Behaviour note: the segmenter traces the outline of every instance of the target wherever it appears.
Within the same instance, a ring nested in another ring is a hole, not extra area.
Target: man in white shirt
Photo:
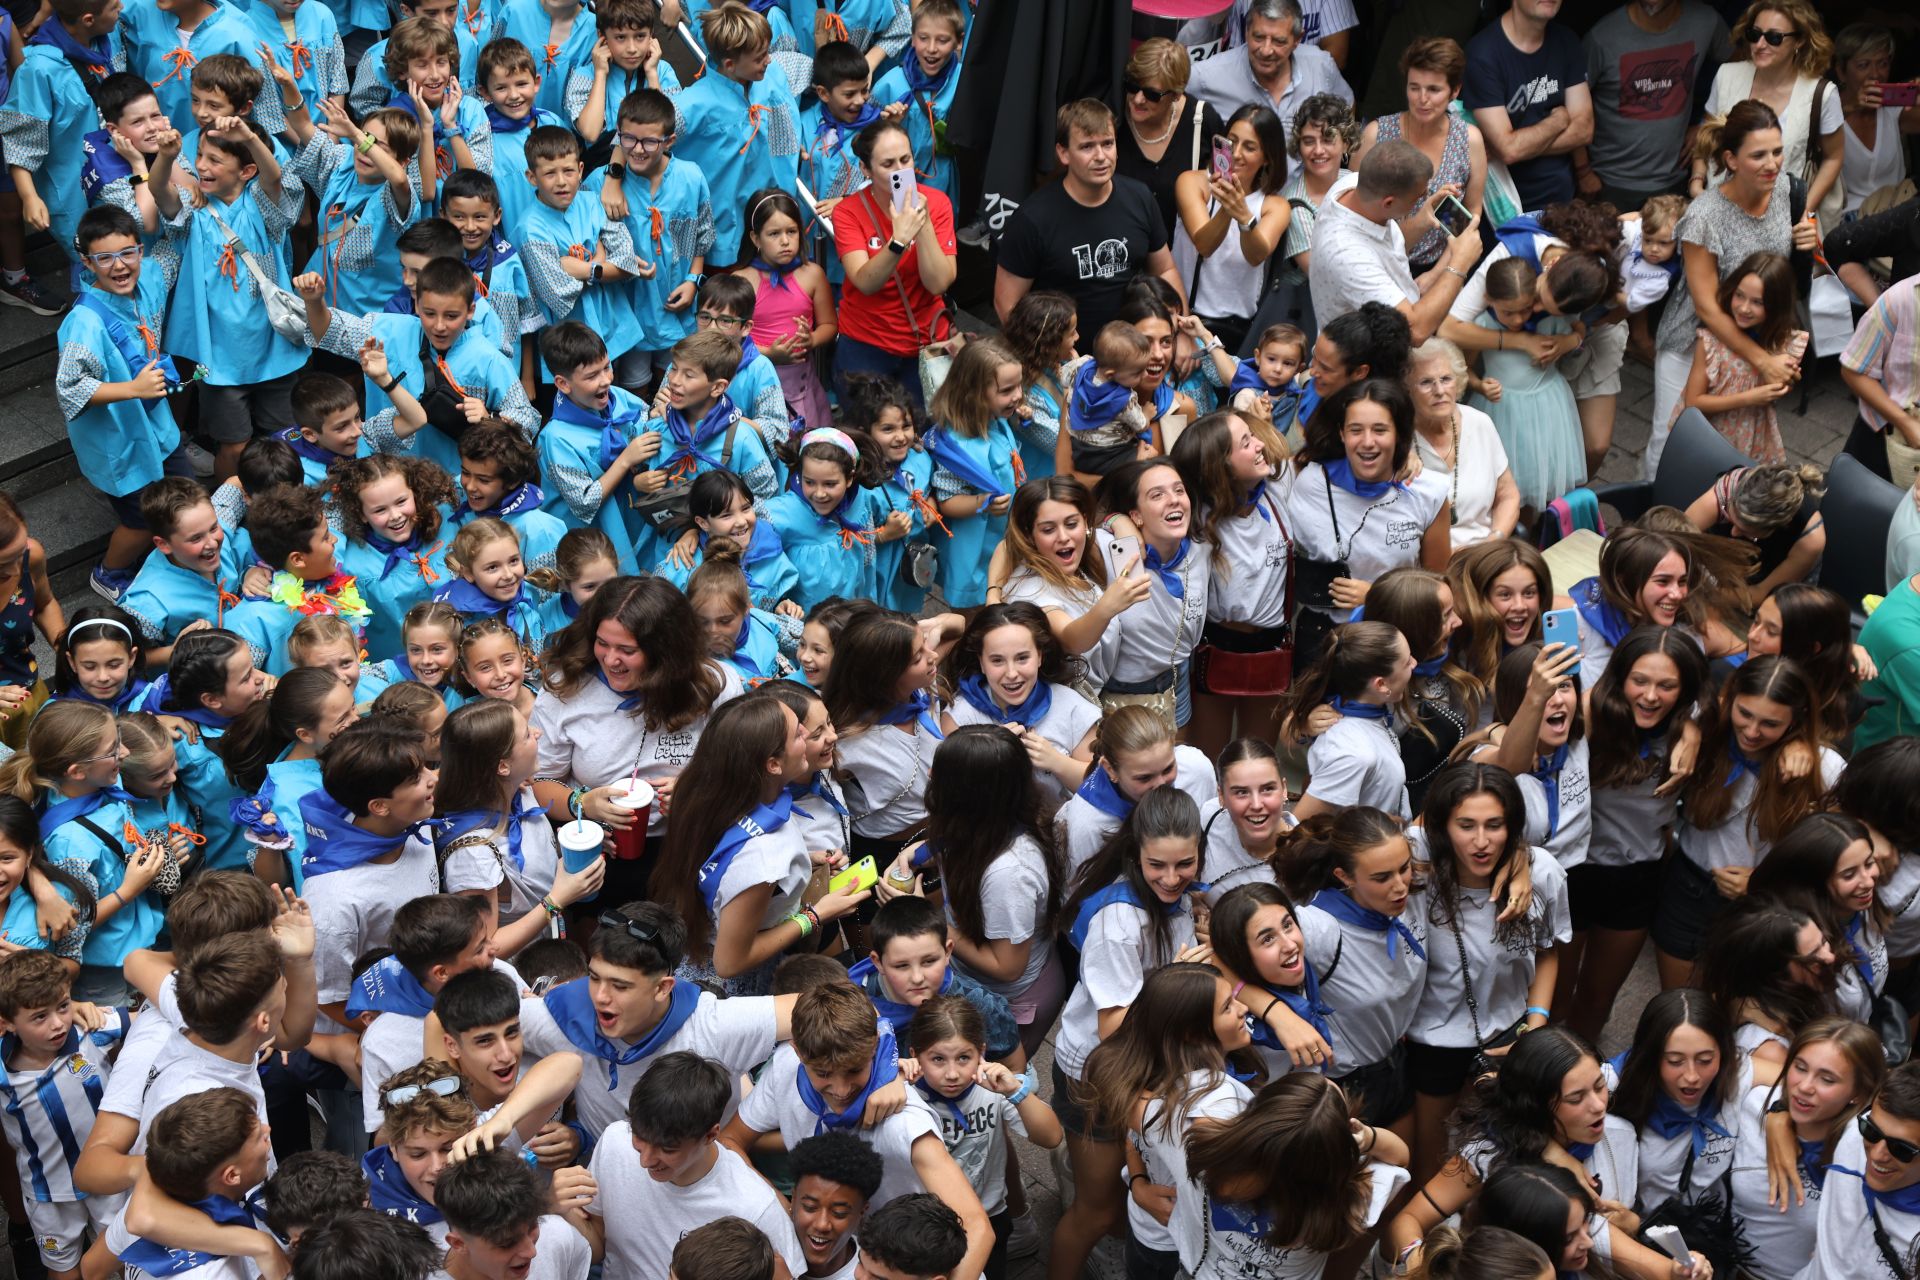
[[[592,1246],[571,1220],[583,1212],[576,1208],[566,1216],[541,1213],[545,1196],[533,1171],[513,1153],[497,1149],[475,1154],[443,1171],[435,1187],[435,1205],[445,1217],[448,1229],[445,1261],[432,1280],[585,1280],[593,1261]]]
[[[1306,24],[1298,0],[1253,0],[1247,14],[1245,44],[1194,64],[1187,90],[1212,106],[1224,120],[1245,105],[1258,104],[1274,111],[1291,137],[1292,121],[1302,103],[1317,94],[1333,94],[1350,103],[1354,97],[1333,56],[1316,45],[1302,43]]]
[[[803,1140],[789,1151],[789,1167],[795,1181],[790,1207],[793,1226],[806,1262],[806,1272],[793,1280],[853,1280],[860,1255],[855,1234],[882,1182],[884,1167],[879,1153],[850,1133],[830,1131]]]
[[[1862,1277],[1905,1277],[1913,1275],[1920,1246],[1920,1063],[1910,1062],[1892,1070],[1870,1106],[1839,1136],[1821,1195],[1813,1264],[1800,1274],[1804,1280],[1858,1280]]]
[[[1414,346],[1434,336],[1480,255],[1477,217],[1451,241],[1439,264],[1416,282],[1408,266],[1407,245],[1420,239],[1432,225],[1434,207],[1449,195],[1458,197],[1458,188],[1451,183],[1429,197],[1426,188],[1433,174],[1432,162],[1412,144],[1398,138],[1378,143],[1361,162],[1357,173],[1336,183],[1323,201],[1315,225],[1310,286],[1315,315],[1321,327],[1373,300],[1395,308],[1408,318]]]

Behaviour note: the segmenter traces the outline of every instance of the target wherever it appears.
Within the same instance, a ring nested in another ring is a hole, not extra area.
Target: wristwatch
[[[148,182],[149,175],[142,173],[134,173],[129,176],[129,181],[130,185],[139,185]]]
[[[627,174],[626,165],[615,162],[609,162],[606,166],[606,178],[610,180],[623,180]]]
[[[604,271],[603,264],[598,262],[591,264],[589,279],[591,283],[598,284],[602,282]]]
[[[901,244],[890,238],[887,243],[886,248],[897,256],[903,256],[910,246]]]
[[[1240,228],[1243,233],[1250,233],[1257,227],[1259,220],[1259,214],[1251,213],[1245,222],[1239,224]]]

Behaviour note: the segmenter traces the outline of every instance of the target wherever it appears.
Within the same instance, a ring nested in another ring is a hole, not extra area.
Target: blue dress
[[[965,494],[996,496],[1013,494],[1025,478],[1014,431],[1005,419],[995,419],[982,439],[962,437],[944,425],[933,425],[923,440],[936,465],[930,485],[936,501]],[[990,516],[983,510],[980,514],[946,519],[949,534],[944,542],[935,541],[939,551],[938,580],[947,603],[951,608],[970,608],[984,603],[990,554],[1004,536],[1007,516]]]
[[[294,12],[294,35],[289,39],[277,11],[269,4],[256,0],[247,14],[259,38],[275,51],[275,57],[292,72],[302,97],[310,103],[327,96],[345,96],[350,89],[339,23],[333,11],[324,4],[303,4]]]
[[[270,200],[258,180],[251,182],[230,205],[208,194],[205,207],[197,210],[183,200],[178,218],[163,228],[180,249],[181,270],[169,311],[165,340],[168,350],[196,361],[204,368],[206,381],[213,386],[240,387],[289,376],[304,367],[309,353],[304,345],[281,336],[268,323],[265,303],[249,268],[243,264],[221,224],[270,272],[283,290],[291,287],[291,254],[288,232],[299,217],[304,194],[296,180],[283,179],[278,200]]]
[[[229,778],[224,761],[210,744],[224,736],[224,726],[202,722],[198,744],[183,738],[174,744],[178,771],[175,792],[203,816],[207,844],[200,850],[203,870],[249,870],[254,856],[254,847],[246,840],[244,830],[226,820],[233,799],[242,794]],[[160,715],[175,714],[155,706],[147,708]]]
[[[1491,416],[1506,452],[1523,505],[1540,509],[1586,480],[1584,439],[1574,398],[1568,382],[1556,365],[1537,367],[1525,350],[1494,350],[1482,351],[1484,373],[1501,383],[1502,395],[1497,404],[1476,393],[1467,402]],[[1534,323],[1536,333],[1556,335],[1572,332],[1570,322],[1562,316],[1542,316]],[[1497,331],[1503,328],[1489,310],[1475,319],[1478,327]]]
[[[823,517],[798,493],[790,488],[766,504],[766,519],[774,525],[799,576],[795,600],[808,611],[827,597],[838,596],[845,598],[872,597],[874,584],[873,501],[870,490],[853,489],[837,512]]]
[[[379,312],[402,283],[397,237],[422,215],[419,201],[410,194],[405,209],[396,204],[392,188],[382,178],[362,183],[353,167],[351,146],[318,134],[294,156],[290,171],[318,196],[318,244],[304,270],[322,274],[328,287],[324,299],[334,311],[363,315]]]
[[[180,567],[157,549],[149,553],[122,598],[120,607],[136,618],[148,647],[170,645],[188,624],[203,619],[224,627],[227,610],[242,603],[236,593],[243,569],[235,560],[230,541],[223,545],[218,581],[211,582],[192,571]]]
[[[536,108],[528,116],[516,119],[505,116],[497,108],[489,107],[487,113],[492,132],[494,172],[500,176],[496,183],[500,197],[502,217],[499,229],[513,244],[520,245],[524,234],[526,215],[537,199],[532,183],[522,176],[526,170],[525,141],[532,128],[547,125],[565,125],[570,123],[554,113]]]
[[[602,338],[610,356],[616,359],[646,342],[632,304],[632,280],[591,285],[566,275],[558,265],[561,258],[591,259],[605,232],[606,261],[630,269],[633,264],[632,247],[624,223],[609,224],[596,189],[579,191],[564,211],[536,199],[523,214],[521,247],[532,288],[549,323],[570,319],[580,320]]]
[[[171,13],[161,10],[155,0],[130,0],[122,10],[121,29],[126,45],[127,68],[153,85],[161,110],[176,129],[185,134],[196,126],[190,108],[191,68],[214,54],[237,55],[259,69],[258,35],[244,13],[221,0],[207,0],[213,10],[183,40],[179,21]],[[278,107],[278,96],[269,79],[256,105],[269,96]]]
[[[878,600],[887,607],[917,616],[925,603],[927,590],[906,580],[901,569],[909,543],[925,543],[936,538],[927,525],[926,512],[934,500],[928,495],[935,463],[929,454],[917,447],[909,451],[901,465],[880,487],[868,491],[874,498],[876,522],[883,522],[895,509],[909,512],[912,520],[909,537],[875,545],[875,587]]]

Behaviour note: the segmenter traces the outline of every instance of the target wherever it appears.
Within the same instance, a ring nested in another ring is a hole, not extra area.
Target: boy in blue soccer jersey
[[[604,341],[584,323],[571,319],[548,327],[541,336],[541,351],[555,384],[554,416],[536,436],[544,493],[544,510],[572,528],[601,528],[617,551],[621,574],[638,574],[641,561],[636,555],[636,544],[652,536],[630,500],[637,493],[653,493],[666,485],[666,475],[650,468],[663,446],[662,433],[641,429],[648,410],[639,398],[614,384],[612,366]]]
[[[492,130],[495,161],[494,171],[501,210],[501,224],[508,240],[517,245],[521,242],[526,213],[534,201],[534,189],[527,177],[526,142],[531,131],[543,125],[562,126],[567,123],[559,115],[535,105],[541,82],[528,48],[509,37],[490,41],[481,51],[478,72],[480,93],[488,101],[487,116]]]
[[[136,221],[122,209],[104,205],[81,216],[75,236],[76,252],[92,274],[58,332],[60,358],[54,385],[82,473],[108,496],[118,522],[92,580],[96,590],[117,602],[150,544],[138,498],[143,488],[163,475],[191,476],[192,469],[166,397],[182,385],[171,356],[161,349],[169,298],[178,270],[178,254],[164,242],[146,262]]]
[[[840,40],[822,45],[814,60],[812,90],[815,99],[801,113],[801,130],[805,145],[802,170],[821,217],[813,229],[815,244],[811,259],[822,264],[830,281],[838,287],[846,275],[826,222],[839,201],[867,183],[865,172],[853,151],[853,141],[866,126],[883,119],[899,119],[907,109],[899,102],[882,108],[871,101],[870,72],[867,61],[854,45]]]
[[[662,59],[662,49],[655,30],[661,17],[657,0],[611,0],[596,7],[598,36],[589,67],[575,69],[566,85],[564,111],[589,149],[611,145],[621,106],[632,93],[645,89],[678,93],[681,84],[671,65]]]
[[[303,0],[252,0],[248,15],[257,39],[256,54],[269,74],[285,88],[289,85],[303,101],[331,98],[337,105],[345,106],[348,83],[344,46],[334,13],[324,4],[310,4]]]
[[[471,92],[476,84],[478,53],[495,24],[490,16],[476,32],[467,21],[472,7],[467,0],[419,0],[413,5],[399,4],[400,23],[392,22],[383,3],[378,25],[370,29],[386,32],[390,24],[397,30],[399,24],[417,17],[447,28],[455,37],[454,78],[464,91]],[[357,66],[348,104],[356,114],[362,116],[388,103],[394,93],[405,88],[405,79],[396,82],[390,78],[385,57],[390,39],[385,35],[366,50]]]
[[[946,119],[959,83],[965,33],[965,16],[956,0],[919,0],[914,9],[911,50],[897,67],[883,75],[873,88],[873,99],[883,105],[901,104],[907,108],[905,121],[921,181],[958,200],[955,164],[946,142]]]
[[[710,58],[705,74],[675,97],[678,156],[706,174],[713,199],[715,243],[721,256],[732,259],[742,241],[742,219],[747,195],[768,186],[795,192],[799,174],[800,139],[797,102],[782,75],[767,76],[773,37],[766,17],[744,6],[727,5],[699,15]]]
[[[477,279],[480,296],[499,318],[502,351],[521,369],[523,383],[532,385],[532,368],[525,337],[539,327],[540,313],[533,300],[524,262],[503,226],[499,187],[492,175],[466,168],[451,175],[442,185],[440,206],[443,217],[460,235],[462,255]]]
[[[196,167],[205,204],[197,207],[184,203],[173,184],[162,182],[152,194],[167,235],[177,242],[183,267],[169,314],[167,345],[198,362],[206,377],[199,401],[200,423],[216,443],[214,483],[233,476],[241,450],[254,434],[278,430],[292,415],[290,396],[294,376],[307,361],[306,349],[272,329],[262,295],[242,254],[263,265],[283,289],[290,282],[288,232],[299,218],[303,196],[297,185],[282,185],[280,168],[267,138],[258,125],[239,117],[225,117],[203,133]]]
[[[597,18],[592,9],[577,0],[507,0],[500,9],[493,38],[510,37],[520,42],[533,56],[542,83],[536,105],[564,116],[568,81],[578,68],[589,67],[598,35]]]
[[[83,1026],[70,996],[72,971],[49,951],[28,949],[11,952],[0,963],[0,1066],[4,1071],[0,1124],[13,1148],[28,1219],[51,1280],[77,1280],[87,1229],[103,1232],[119,1206],[120,1196],[89,1197],[73,1186],[72,1167],[92,1129],[110,1073],[109,1052],[124,1036],[129,1022],[125,1010],[104,1010],[97,1026]]]
[[[174,641],[190,631],[221,625],[227,609],[239,603],[241,568],[235,562],[210,498],[197,482],[185,477],[167,476],[147,486],[140,497],[141,512],[154,547],[118,603],[139,622],[144,638],[143,651],[150,666],[163,668],[170,659]]]
[[[195,126],[190,104],[192,72],[196,65],[214,54],[233,54],[251,63],[257,58],[259,38],[243,9],[221,0],[129,0],[120,19],[127,66],[153,85],[163,111],[176,128],[185,133]],[[272,134],[285,125],[278,98],[269,94],[254,101],[258,121]]]
[[[61,0],[52,6],[52,15],[26,43],[23,60],[12,76],[0,114],[0,147],[21,201],[22,219],[28,231],[50,230],[56,245],[79,261],[73,237],[87,203],[79,177],[86,158],[85,135],[99,127],[100,118],[91,94],[109,74],[125,65],[114,31],[122,12],[121,0]]]
[[[533,291],[550,323],[578,318],[601,336],[615,362],[615,379],[623,386],[636,386],[641,363],[651,363],[643,351],[630,366],[622,362],[643,345],[643,335],[633,309],[630,281],[654,276],[654,266],[638,256],[626,226],[609,218],[598,199],[580,198],[582,171],[580,140],[565,127],[543,126],[532,131],[526,143],[527,174],[538,194],[526,217],[521,246]]]
[[[675,114],[671,100],[655,89],[641,89],[620,101],[618,139],[614,163],[602,171],[601,203],[610,215],[623,221],[638,251],[648,255],[655,274],[633,284],[634,310],[645,339],[643,352],[630,356],[626,373],[639,373],[639,354],[645,354],[648,367],[632,385],[645,384],[655,368],[664,368],[666,354],[673,344],[694,331],[697,294],[713,249],[713,212],[707,179],[693,164],[673,157]]]
[[[299,148],[288,169],[316,194],[318,244],[306,270],[323,276],[327,304],[355,313],[377,312],[401,285],[396,242],[400,233],[422,215],[407,168],[421,146],[423,131],[418,115],[392,108],[380,108],[358,123],[323,99],[319,105],[326,120],[324,130],[315,128],[304,112],[296,112],[288,122]]]

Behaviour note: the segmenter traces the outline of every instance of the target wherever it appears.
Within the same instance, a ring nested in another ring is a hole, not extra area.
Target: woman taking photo
[[[1286,510],[1298,557],[1295,664],[1310,662],[1330,628],[1365,601],[1370,584],[1390,569],[1416,563],[1437,573],[1445,570],[1450,551],[1447,491],[1443,481],[1424,475],[1400,482],[1413,446],[1413,403],[1399,381],[1374,376],[1343,397],[1339,435],[1322,443],[1318,423],[1308,434],[1309,461],[1295,479]]]
[[[1527,805],[1527,842],[1551,854],[1565,871],[1585,862],[1591,825],[1590,771],[1581,694],[1574,668],[1579,654],[1560,644],[1541,646],[1528,644],[1507,655],[1499,666],[1493,691],[1496,723],[1487,745],[1474,750],[1471,758],[1505,769],[1515,777]]]
[[[1858,213],[1866,200],[1881,188],[1898,187],[1907,175],[1906,135],[1920,130],[1920,108],[1885,104],[1882,87],[1892,80],[1895,40],[1889,28],[1868,23],[1851,23],[1834,36],[1832,75],[1839,88],[1844,119],[1842,172],[1839,185],[1844,195],[1842,211],[1847,218]],[[1864,305],[1871,305],[1880,296],[1881,284],[1867,264],[1849,261],[1834,268],[1837,275]]]
[[[1280,860],[1286,887],[1300,905],[1295,914],[1324,1003],[1336,1012],[1338,1044],[1330,1068],[1314,1057],[1325,1037],[1309,1024],[1287,1024],[1290,1005],[1264,1011],[1281,1020],[1274,1030],[1298,1067],[1323,1069],[1361,1102],[1363,1115],[1371,1124],[1389,1126],[1404,1138],[1412,1132],[1414,1098],[1408,1071],[1406,1035],[1412,1028],[1427,976],[1429,939],[1422,919],[1408,914],[1413,868],[1409,843],[1396,818],[1377,809],[1355,807],[1305,822],[1289,836]]]
[[[1478,1053],[1501,1058],[1521,1035],[1547,1024],[1557,974],[1558,950],[1571,936],[1564,871],[1551,855],[1526,843],[1526,804],[1517,783],[1505,770],[1481,764],[1460,761],[1441,770],[1429,789],[1413,852],[1429,862],[1427,889],[1410,901],[1428,942],[1428,975],[1409,1035],[1408,1062],[1415,1093],[1415,1176],[1423,1183],[1437,1171],[1447,1150],[1445,1125]],[[1501,923],[1494,888],[1525,864],[1531,873],[1531,899],[1526,913]]]
[[[1451,515],[1450,546],[1453,552],[1488,540],[1507,540],[1518,522],[1521,498],[1493,419],[1481,410],[1459,402],[1468,380],[1465,359],[1458,346],[1443,338],[1431,338],[1413,351],[1405,376],[1415,409],[1416,444],[1424,473],[1443,481],[1448,489]]]
[[[1294,475],[1291,466],[1278,465],[1242,414],[1223,410],[1195,421],[1173,446],[1172,459],[1197,510],[1198,540],[1210,546],[1214,581],[1192,682],[1193,714],[1187,737],[1203,752],[1213,755],[1238,733],[1266,732],[1291,677],[1291,656],[1287,646],[1293,559],[1285,510]]]
[[[1716,923],[1698,969],[1699,987],[1727,1014],[1734,1027],[1734,1047],[1741,1053],[1782,1066],[1787,1062],[1786,1051],[1793,1037],[1817,1018],[1834,1013],[1835,950],[1808,904],[1748,896],[1735,903]]]
[[[540,736],[534,783],[535,796],[555,821],[566,821],[577,811],[612,832],[632,827],[634,815],[611,799],[633,776],[650,783],[655,797],[648,816],[646,856],[609,861],[604,888],[612,902],[644,899],[647,880],[664,834],[677,776],[690,760],[707,719],[715,707],[743,691],[738,676],[706,655],[705,633],[685,596],[663,579],[621,577],[604,584],[583,607],[578,621],[555,635],[542,660],[543,684],[530,719]]]
[[[865,170],[868,186],[832,204],[835,246],[846,275],[838,316],[839,335],[834,364],[838,394],[846,396],[845,375],[864,372],[899,382],[917,407],[924,409],[918,363],[921,347],[951,337],[944,296],[957,276],[957,247],[951,202],[930,184],[922,184],[915,200],[896,210],[884,197],[893,172],[913,167],[913,148],[907,132],[898,122],[881,120],[865,127],[852,143],[853,154]]]
[[[1482,133],[1466,113],[1453,113],[1449,109],[1462,90],[1467,64],[1466,54],[1459,43],[1447,37],[1429,36],[1414,40],[1400,57],[1399,65],[1405,84],[1406,110],[1369,122],[1362,136],[1355,165],[1380,141],[1401,138],[1416,146],[1434,167],[1426,192],[1430,197],[1449,185],[1458,189],[1461,202],[1476,216],[1481,214],[1488,153]],[[1434,267],[1449,240],[1444,229],[1436,225],[1407,251],[1415,277]]]
[[[1880,866],[1866,825],[1841,813],[1815,813],[1800,820],[1770,851],[1754,870],[1747,892],[1764,900],[1799,904],[1814,915],[1835,955],[1835,1011],[1862,1022],[1872,1021],[1874,1002],[1885,990],[1890,965],[1886,938],[1887,914],[1876,894]]]
[[[1078,669],[1051,630],[1044,612],[1031,603],[991,604],[977,613],[944,663],[946,684],[956,695],[941,714],[942,730],[949,734],[962,725],[996,724],[1013,732],[1030,757],[1034,774],[1051,800],[1063,799],[1082,783],[1092,759],[1091,749],[1100,709],[1069,686]]]
[[[1192,67],[1188,48],[1173,40],[1157,37],[1140,42],[1123,68],[1124,127],[1117,135],[1115,171],[1147,185],[1161,211],[1165,226],[1172,228],[1178,219],[1175,192],[1177,180],[1187,172],[1205,168],[1211,156],[1211,138],[1227,133],[1227,127],[1212,106],[1185,93]]]
[[[1196,942],[1192,889],[1203,870],[1197,805],[1177,788],[1157,787],[1146,794],[1124,824],[1075,877],[1061,918],[1070,922],[1069,938],[1080,956],[1080,974],[1060,1019],[1053,1062],[1053,1098],[1067,1138],[1076,1195],[1057,1225],[1048,1272],[1056,1280],[1074,1280],[1098,1239],[1121,1226],[1121,1130],[1105,1124],[1084,1106],[1087,1063],[1098,1046],[1120,1030],[1149,973],[1169,965],[1206,957],[1206,948]]]
[[[1290,825],[1286,813],[1287,789],[1274,749],[1266,740],[1245,736],[1229,743],[1215,759],[1219,794],[1202,803],[1202,819],[1209,876],[1208,901],[1215,902],[1228,891],[1247,882],[1276,883],[1275,854]]]
[[[1171,785],[1202,805],[1213,799],[1216,790],[1213,766],[1202,753],[1191,747],[1176,744],[1174,730],[1159,715],[1145,706],[1123,706],[1101,718],[1092,745],[1094,763],[1081,786],[1058,810],[1055,820],[1070,876],[1082,868],[1125,821],[1142,798],[1157,787]]]
[[[1691,717],[1706,680],[1706,663],[1696,644],[1677,629],[1642,625],[1626,634],[1588,696],[1585,714],[1592,824],[1586,859],[1567,873],[1574,934],[1563,959],[1555,1003],[1572,1029],[1590,1038],[1598,1036],[1643,946],[1657,898],[1667,834],[1676,820],[1679,790],[1697,755],[1699,731]]]
[[[1704,326],[1736,355],[1749,362],[1765,383],[1792,382],[1799,378],[1800,362],[1787,355],[1768,352],[1743,332],[1717,300],[1721,283],[1753,252],[1786,254],[1815,247],[1816,225],[1804,219],[1796,226],[1791,218],[1789,177],[1800,172],[1784,154],[1780,116],[1764,102],[1731,98],[1723,123],[1705,122],[1696,133],[1696,174],[1704,178],[1704,162],[1711,157],[1726,172],[1711,189],[1699,194],[1677,226],[1684,269],[1674,280],[1656,337],[1653,431],[1645,456],[1645,474],[1654,476],[1676,406],[1680,403],[1691,367],[1696,328]],[[1772,9],[1761,14],[1760,30],[1784,29],[1788,24]],[[1763,58],[1789,60],[1793,55],[1762,40]],[[1722,66],[1721,75],[1752,64],[1728,63]],[[1795,118],[1806,121],[1808,108],[1803,104]],[[1778,0],[1802,11],[1800,0]],[[1839,96],[1830,91],[1836,114]],[[1751,14],[1744,28],[1755,29]]]
[[[1686,985],[1709,928],[1731,901],[1745,894],[1754,868],[1800,819],[1814,810],[1845,768],[1845,760],[1821,744],[1810,684],[1795,663],[1772,656],[1741,665],[1702,714],[1701,762],[1682,791],[1683,817],[1676,831],[1678,854],[1669,860],[1651,929],[1664,988]]]
[[[1109,710],[1130,698],[1149,698],[1162,715],[1170,713],[1173,727],[1185,727],[1192,713],[1189,657],[1200,643],[1208,610],[1214,563],[1209,545],[1195,538],[1192,499],[1179,470],[1169,460],[1153,458],[1131,461],[1103,479],[1098,494],[1103,511],[1125,516],[1139,534],[1142,564],[1134,571],[1147,577],[1149,594],[1120,618],[1120,644],[1102,694],[1102,707]]]
[[[1173,254],[1179,278],[1185,282],[1189,308],[1230,352],[1240,350],[1261,302],[1268,258],[1276,251],[1290,223],[1291,207],[1277,194],[1287,178],[1286,133],[1277,115],[1258,103],[1245,105],[1233,114],[1223,135],[1231,145],[1230,171],[1223,179],[1209,164],[1181,174],[1175,185],[1177,220],[1173,225]]]
[[[828,717],[838,733],[836,774],[844,784],[855,836],[849,854],[853,860],[868,856],[889,864],[901,847],[922,835],[926,817],[924,796],[936,749],[941,742],[940,707],[929,695],[938,662],[921,628],[905,614],[877,610],[854,618],[840,636],[823,693]]]

